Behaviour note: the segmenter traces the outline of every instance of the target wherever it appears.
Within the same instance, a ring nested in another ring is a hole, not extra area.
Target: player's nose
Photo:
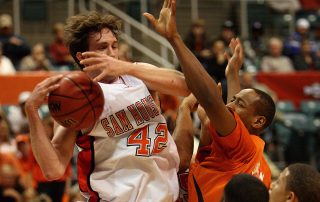
[[[108,47],[107,51],[107,55],[114,58],[116,57],[116,52],[112,47]]]
[[[235,111],[235,107],[236,107],[234,103],[235,102],[229,102],[226,106],[232,110],[233,111]]]

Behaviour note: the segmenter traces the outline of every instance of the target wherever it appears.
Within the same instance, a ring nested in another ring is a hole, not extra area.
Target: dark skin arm
[[[236,39],[232,39],[229,45],[229,47],[232,53],[232,58],[229,54],[225,54],[228,59],[228,64],[226,68],[225,73],[227,81],[228,90],[227,103],[229,103],[237,93],[241,91],[239,76],[239,71],[243,63],[244,57],[242,44],[238,38]]]
[[[226,136],[230,134],[236,126],[236,122],[233,116],[224,103],[220,95],[218,87],[215,81],[213,80],[190,50],[186,47],[181,37],[177,31],[176,24],[176,0],[165,0],[160,15],[159,19],[156,20],[151,14],[146,13],[144,14],[154,27],[158,33],[165,37],[171,44],[180,62],[185,78],[188,87],[197,99],[202,107],[203,107],[210,120],[214,125],[218,133],[222,136]]]

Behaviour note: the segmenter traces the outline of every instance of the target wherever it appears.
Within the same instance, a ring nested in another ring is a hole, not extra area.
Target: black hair
[[[221,201],[228,202],[249,202],[247,201],[254,202],[268,202],[269,200],[269,195],[267,187],[257,178],[249,174],[238,174],[234,176],[233,176],[229,182],[227,184],[224,189],[224,199]]]

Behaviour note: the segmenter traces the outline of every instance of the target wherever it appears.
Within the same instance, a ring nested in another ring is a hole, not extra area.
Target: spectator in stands
[[[8,110],[8,115],[7,115],[11,128],[15,135],[16,134],[25,134],[29,132],[29,128],[27,119],[24,108],[25,103],[31,94],[32,93],[28,91],[24,91],[19,94],[18,103],[20,104],[17,106],[10,106]]]
[[[186,45],[193,53],[198,59],[201,59],[202,51],[205,50],[207,44],[207,40],[205,28],[205,21],[202,19],[198,19],[192,23],[190,30],[184,40],[184,41]]]
[[[264,37],[264,28],[262,23],[258,21],[256,21],[252,23],[249,35],[249,38],[243,42],[245,56],[246,56],[244,64],[246,70],[249,71],[253,71],[255,72],[259,70],[261,60],[266,51],[266,45],[263,35]]]
[[[242,74],[240,74],[240,81],[241,89],[251,88],[255,88],[263,91],[269,94],[276,103],[277,100],[277,96],[275,92],[271,90],[268,86],[262,83],[257,82],[257,81],[255,78],[255,74],[250,72],[242,72]]]
[[[279,38],[273,37],[269,39],[268,45],[268,49],[269,55],[263,57],[261,63],[261,71],[264,72],[291,72],[295,71],[295,70],[291,61],[289,57],[282,55],[283,47],[283,43]]]
[[[53,67],[50,61],[46,56],[44,45],[42,43],[38,43],[33,46],[31,55],[27,56],[23,58],[20,64],[20,71],[48,71],[53,70]]]
[[[209,50],[209,52],[202,62],[207,71],[211,77],[215,79],[216,82],[220,82],[225,79],[225,69],[228,63],[227,59],[224,54],[226,50],[226,46],[222,40],[217,40],[212,43],[212,44]]]
[[[247,174],[237,174],[232,177],[230,181],[226,184],[221,202],[268,202],[269,200],[269,195],[267,187],[257,178],[251,175]]]
[[[292,58],[296,55],[299,54],[301,47],[301,42],[307,39],[308,40],[309,40],[310,24],[308,20],[304,18],[301,18],[296,21],[296,31],[289,36],[285,41],[284,46],[284,54]]]
[[[12,75],[16,73],[16,71],[10,59],[3,55],[2,52],[3,54],[2,48],[2,44],[0,41],[0,75]]]
[[[270,0],[266,0],[266,4],[276,11],[284,13],[284,12],[288,13],[292,13],[297,11],[301,9],[300,1],[298,0],[290,0],[280,1]]]
[[[14,142],[11,137],[10,125],[9,124],[6,117],[4,112],[0,109],[0,153],[8,153],[15,154],[16,150],[16,148]]]
[[[299,164],[294,164],[290,165],[282,171],[279,177],[276,181],[272,183],[270,191],[270,202],[319,202],[320,200],[320,174],[312,166],[305,164],[297,163]]]
[[[317,52],[317,57],[320,57],[320,22],[319,22],[315,24],[314,29],[314,36],[313,41],[315,42],[314,46],[315,44],[315,48]]]
[[[24,192],[24,188],[19,184],[19,173],[16,167],[11,164],[1,164],[0,167],[0,201],[7,202],[15,201],[16,202],[20,202],[24,200],[22,200],[22,196],[23,195],[19,194]]]
[[[32,170],[31,163],[31,155],[32,153],[28,134],[20,134],[16,136],[15,141],[16,139],[17,150],[16,155],[19,162],[20,166],[22,170],[23,175],[26,174],[26,175],[31,174],[31,168]],[[28,184],[31,185],[32,185],[32,181]]]
[[[224,43],[225,42],[220,39],[216,39],[218,40],[213,41],[208,53],[206,55],[202,60],[202,63],[208,73],[217,83],[221,83],[223,92],[223,98],[226,103],[226,101],[227,90],[226,83],[225,70],[228,62],[227,59],[224,54],[226,50],[226,47]]]
[[[236,37],[236,28],[234,24],[235,23],[229,20],[226,21],[222,24],[220,36],[219,35],[218,40],[222,40],[227,48],[227,46],[228,46],[231,40],[231,39]]]
[[[64,41],[64,25],[61,23],[58,23],[54,24],[53,29],[54,40],[49,46],[49,53],[53,64],[57,70],[70,69],[68,70],[73,69],[73,61],[72,57],[69,53],[69,51]]]
[[[309,70],[320,70],[320,58],[316,56],[316,53],[312,51],[311,42],[308,40],[303,40],[301,43],[301,47],[300,52],[293,57],[294,68],[298,71]]]
[[[12,19],[10,15],[6,14],[2,14],[0,17],[0,41],[3,45],[3,54],[9,58],[13,63],[16,69],[19,67],[21,59],[25,56],[29,55],[31,51],[29,46],[26,40],[21,36],[17,35],[13,33],[13,28]]]

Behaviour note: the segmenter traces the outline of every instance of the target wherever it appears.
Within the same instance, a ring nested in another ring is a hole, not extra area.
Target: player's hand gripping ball
[[[102,90],[98,83],[91,80],[89,76],[85,73],[80,71],[75,71],[65,75],[60,81],[59,84],[60,84],[59,88],[53,91],[49,94],[48,101],[49,110],[54,120],[64,127],[69,128],[76,130],[84,129],[88,128],[93,127],[95,123],[100,116],[103,110],[104,102],[104,98]]]

